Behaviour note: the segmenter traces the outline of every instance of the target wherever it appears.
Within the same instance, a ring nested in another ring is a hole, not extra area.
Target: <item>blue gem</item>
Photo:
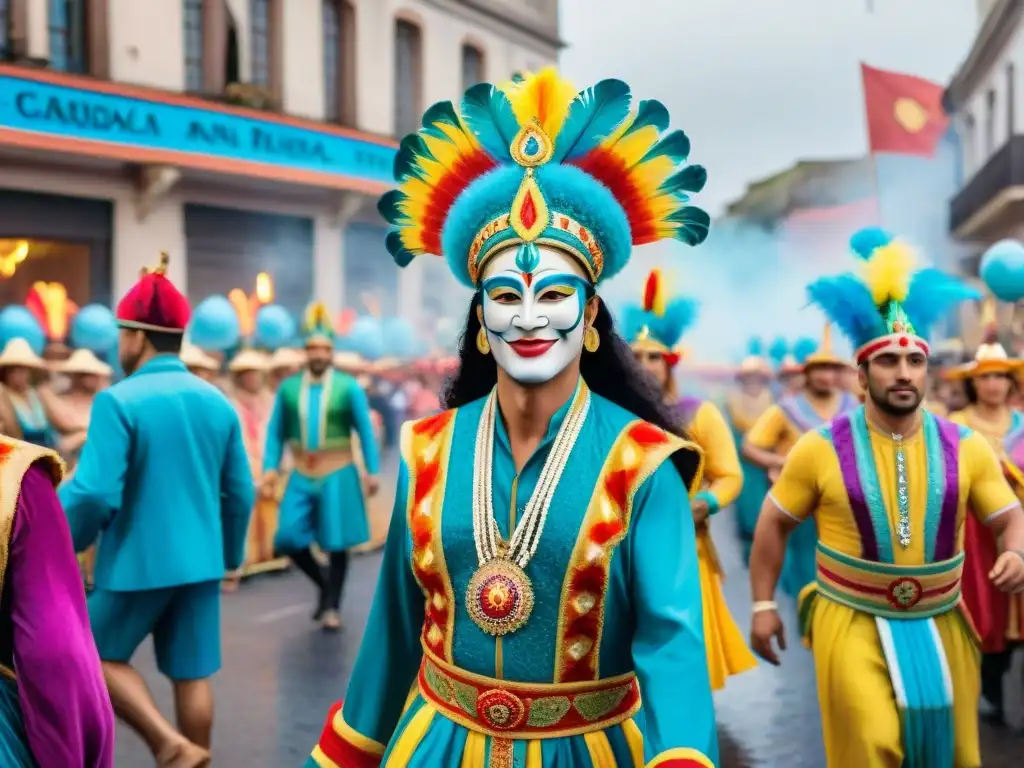
[[[524,154],[528,156],[533,156],[539,153],[541,149],[539,142],[535,136],[529,136],[526,141],[524,147]]]

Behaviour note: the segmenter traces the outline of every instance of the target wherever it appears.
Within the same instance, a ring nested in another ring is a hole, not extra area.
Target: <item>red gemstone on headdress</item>
[[[585,242],[585,243],[589,241],[589,233],[585,228],[581,227],[579,229],[579,237],[581,241]]]
[[[559,226],[564,230],[568,230],[570,223],[568,217],[563,216],[559,218]]]
[[[901,347],[907,347],[909,344],[909,340],[907,337],[903,336],[904,337],[900,337],[899,342],[898,342]]]
[[[529,288],[532,284],[532,279],[533,275],[529,272],[522,272],[521,275],[524,281],[525,285]]]
[[[525,198],[520,210],[520,217],[523,224],[527,229],[531,229],[536,223],[538,219],[537,209],[531,192],[527,191]]]

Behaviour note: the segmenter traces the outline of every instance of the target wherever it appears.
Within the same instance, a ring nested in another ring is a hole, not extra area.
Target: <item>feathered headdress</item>
[[[166,274],[169,263],[168,253],[162,253],[157,267],[153,269],[144,269],[138,282],[122,299],[118,305],[115,313],[119,326],[129,329],[170,333],[183,333],[188,325],[191,314],[191,309],[188,301],[167,278]]]
[[[818,349],[818,342],[814,339],[810,337],[800,337],[794,344],[792,350],[792,355],[796,363],[802,367],[807,361]]]
[[[979,293],[958,279],[933,268],[914,270],[914,256],[909,247],[878,228],[868,228],[854,234],[850,242],[853,250],[864,262],[863,275],[846,274],[820,279],[807,287],[809,297],[853,343],[858,364],[882,353],[914,348],[926,354],[930,351],[927,335],[932,325],[960,301],[979,298]]]
[[[780,336],[775,338],[769,346],[767,352],[768,358],[775,367],[780,367],[789,353],[790,355],[789,344],[786,339]]]
[[[750,376],[761,375],[770,378],[772,375],[772,368],[768,361],[764,355],[764,345],[761,339],[756,337],[749,339],[747,347],[747,353],[740,363],[737,374],[740,376]]]
[[[666,283],[660,270],[654,268],[649,274],[644,285],[641,304],[624,307],[622,319],[623,334],[634,349],[661,353],[670,365],[676,364],[682,356],[678,346],[683,336],[696,322],[700,305],[693,299],[682,297],[669,299]]]
[[[952,380],[969,378],[990,373],[1012,374],[1024,368],[1024,361],[1010,357],[998,337],[998,325],[995,299],[991,296],[986,298],[982,306],[980,319],[983,332],[982,342],[976,351],[973,361],[957,367],[948,372],[946,378]]]
[[[49,342],[63,343],[68,335],[71,321],[78,309],[77,305],[68,298],[65,286],[56,282],[50,283],[39,281],[33,284],[26,299],[25,305],[41,325]]]
[[[317,343],[325,344],[333,347],[335,334],[333,321],[327,308],[323,302],[317,301],[308,306],[303,316],[302,327],[302,334],[306,344]]]
[[[576,258],[593,283],[618,273],[628,261],[633,246],[671,238],[695,246],[706,239],[710,219],[705,211],[685,204],[706,182],[706,171],[698,166],[681,167],[689,155],[690,141],[681,130],[668,133],[669,111],[659,101],[642,101],[631,111],[632,94],[626,82],[607,79],[580,93],[551,67],[537,73],[500,86],[482,83],[467,90],[458,108],[450,102],[437,103],[426,111],[421,130],[402,139],[393,170],[399,188],[384,195],[377,206],[385,219],[395,227],[386,238],[387,249],[401,267],[423,254],[444,255],[458,280],[476,288],[486,261],[500,249],[517,245],[542,244],[556,247]]]

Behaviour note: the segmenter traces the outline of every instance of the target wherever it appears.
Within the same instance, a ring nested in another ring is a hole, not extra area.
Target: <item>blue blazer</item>
[[[143,364],[135,373],[95,396],[87,436],[76,471],[58,492],[70,525],[76,550],[83,551],[100,537],[95,566],[96,588],[117,591],[149,590],[219,579],[242,564],[249,517],[255,501],[255,488],[236,412],[222,392],[190,373],[176,356],[160,355]]]

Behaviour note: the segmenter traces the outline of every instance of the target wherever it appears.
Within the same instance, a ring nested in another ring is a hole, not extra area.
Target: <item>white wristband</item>
[[[752,609],[752,613],[756,614],[758,613],[770,611],[777,611],[778,607],[777,603],[774,601],[754,601]]]

